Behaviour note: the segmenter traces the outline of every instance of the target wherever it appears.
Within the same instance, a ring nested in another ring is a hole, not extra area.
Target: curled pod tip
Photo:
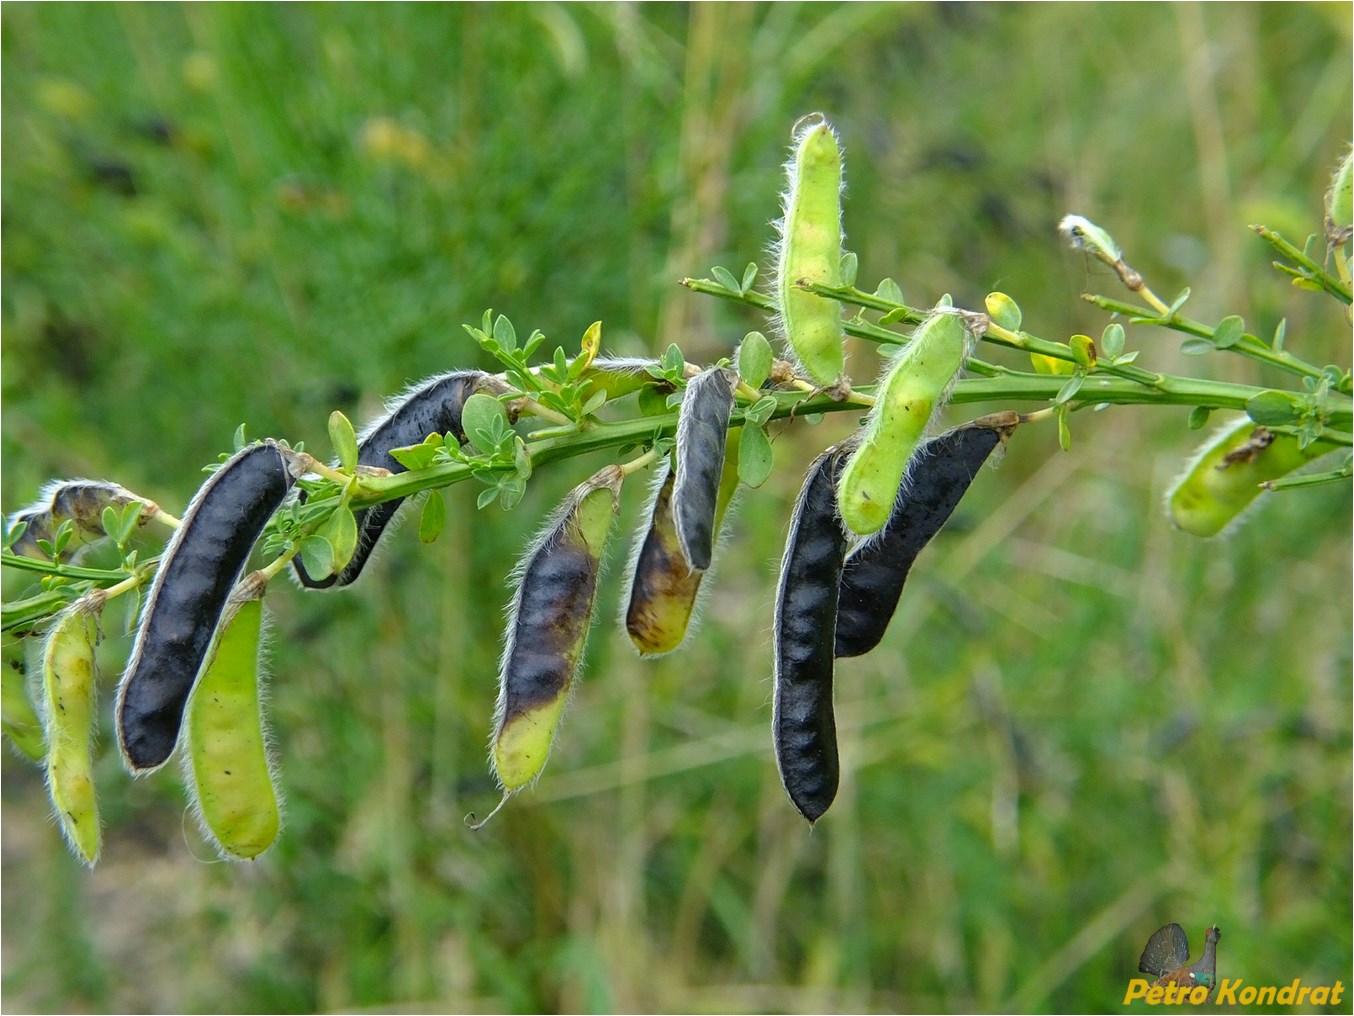
[[[95,649],[99,637],[98,614],[103,598],[83,597],[62,612],[47,639],[43,652],[42,694],[47,784],[56,817],[71,848],[86,865],[94,866],[101,848],[100,822],[93,777],[93,755],[97,675]]]
[[[683,554],[691,571],[703,571],[710,566],[714,547],[716,510],[725,463],[729,423],[734,403],[733,388],[729,371],[716,367],[702,372],[689,382],[683,396],[677,430],[675,483],[672,495],[672,509],[677,534]]]
[[[842,518],[851,531],[864,537],[876,532],[887,522],[909,463],[935,413],[945,403],[972,345],[972,334],[960,313],[938,310],[921,323],[906,346],[886,366],[860,441],[843,470],[838,497]]]
[[[1015,413],[1000,413],[968,423],[925,443],[917,452],[884,528],[854,549],[845,560],[841,580],[835,639],[835,654],[838,658],[859,656],[872,650],[881,640],[894,613],[912,563],[949,518],[983,464],[1014,429],[1019,419]]]
[[[1295,436],[1271,431],[1244,416],[1221,426],[1200,447],[1165,495],[1167,513],[1177,527],[1194,536],[1209,538],[1231,531],[1261,492],[1261,484],[1292,473],[1319,457],[1338,449],[1338,445],[1316,440],[1303,449]]]
[[[608,466],[571,491],[526,555],[516,572],[517,584],[509,615],[505,645],[500,666],[500,690],[490,751],[494,774],[507,795],[534,781],[542,770],[579,670],[592,617],[604,549],[616,512],[623,473],[618,466]]]
[[[837,476],[848,442],[827,450],[812,463],[794,509],[782,562],[775,609],[774,640],[775,674],[773,716],[773,745],[782,782],[794,806],[811,824],[817,821],[834,800],[840,776],[832,696],[835,632],[841,575],[848,541],[837,514],[835,495]]]
[[[268,441],[243,448],[216,471],[198,491],[165,550],[146,602],[129,662],[120,683],[116,714],[119,740],[125,763],[135,775],[156,769],[167,760],[177,743],[185,706],[229,598],[266,523],[283,502],[294,481],[295,455]]]
[[[842,229],[841,197],[843,188],[842,157],[836,133],[823,114],[810,114],[796,123],[792,138],[791,156],[786,165],[787,186],[783,196],[783,216],[778,224],[780,233],[776,246],[775,296],[778,327],[797,362],[815,383],[831,386],[845,370],[841,304],[797,287],[802,280],[836,287],[841,285]]]
[[[262,700],[262,645],[264,638],[263,594],[267,580],[259,571],[246,576],[232,593],[207,662],[189,700],[186,716],[185,780],[201,830],[225,860],[253,860],[277,841],[281,826],[281,809],[268,747]]]
[[[466,435],[462,427],[462,410],[467,399],[477,392],[500,394],[508,390],[504,382],[484,372],[472,370],[452,372],[426,379],[411,386],[388,402],[385,414],[370,422],[358,434],[358,470],[383,469],[392,474],[405,472],[406,468],[389,454],[391,450],[418,444],[434,433],[451,433],[459,443],[465,443]],[[405,499],[400,498],[355,511],[359,535],[356,551],[340,572],[323,578],[311,577],[299,557],[293,559],[293,576],[306,589],[326,589],[350,585],[360,576],[385,530],[395,517]]]

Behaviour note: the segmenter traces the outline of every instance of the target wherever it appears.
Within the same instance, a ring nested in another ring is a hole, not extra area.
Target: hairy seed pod
[[[208,479],[189,505],[182,524],[166,547],[145,606],[133,650],[119,689],[117,719],[120,742],[125,760],[134,773],[157,768],[171,755],[178,738],[184,708],[226,604],[266,523],[282,503],[293,482],[290,454],[271,441],[243,448]]]
[[[1354,228],[1354,173],[1352,167],[1354,152],[1347,152],[1336,170],[1325,199],[1326,209],[1326,230],[1328,242],[1334,245],[1348,241]]]
[[[630,594],[626,608],[625,625],[631,641],[643,656],[661,655],[678,649],[688,633],[705,572],[691,570],[681,549],[672,508],[675,472],[666,464],[656,476],[649,510],[650,524],[635,543],[629,569]],[[731,430],[715,506],[714,529],[717,538],[727,511],[738,489],[737,454],[742,427]]]
[[[1277,434],[1243,417],[1222,427],[1202,446],[1167,493],[1166,504],[1168,512],[1177,527],[1193,535],[1206,538],[1218,535],[1234,523],[1261,492],[1260,484],[1287,475],[1339,446],[1317,440],[1302,449],[1296,436]]]
[[[808,376],[821,385],[832,385],[844,370],[844,350],[840,303],[795,287],[801,280],[840,287],[843,232],[841,223],[842,159],[836,133],[822,114],[811,114],[797,122],[792,139],[792,155],[786,166],[787,182],[777,251],[776,300],[779,327],[795,358]]]
[[[835,631],[840,582],[848,540],[836,512],[835,489],[844,449],[840,444],[819,456],[811,466],[795,506],[781,568],[774,623],[775,680],[773,718],[773,742],[782,782],[795,807],[811,823],[816,822],[832,803],[838,787],[839,771],[832,694]]]
[[[261,572],[246,576],[232,593],[208,661],[189,700],[186,716],[186,784],[190,788],[201,827],[223,858],[250,860],[260,855],[277,840],[281,823],[281,813],[266,744],[260,689],[260,669],[263,616],[262,600],[267,580]]]
[[[733,391],[728,372],[716,367],[702,372],[689,383],[683,397],[677,428],[676,475],[672,499],[673,516],[681,549],[690,569],[699,572],[709,568],[713,553],[716,507],[725,461],[728,427],[734,403]]]
[[[843,471],[838,496],[842,518],[853,532],[864,537],[878,531],[887,522],[908,463],[936,411],[943,405],[966,358],[973,337],[961,316],[950,312],[936,312],[918,327],[908,344],[892,359],[880,384],[860,442]]]
[[[133,502],[143,503],[142,521],[149,519],[158,511],[158,507],[148,499],[140,497],[115,483],[82,479],[52,482],[43,488],[35,504],[14,514],[9,521],[10,528],[20,521],[27,522],[27,528],[11,548],[15,554],[41,559],[49,557],[38,547],[38,540],[54,541],[56,530],[69,519],[73,524],[73,536],[67,548],[68,552],[105,535],[102,514],[105,507],[120,508]]]
[[[644,387],[656,386],[665,391],[672,391],[672,385],[655,377],[649,371],[649,367],[658,367],[659,361],[646,358],[598,357],[583,371],[581,382],[587,385],[582,394],[585,401],[599,391],[605,392],[608,400],[615,400],[635,392]]]
[[[881,640],[896,609],[912,563],[949,518],[976,475],[996,447],[1012,433],[1018,420],[1015,413],[1002,413],[971,422],[926,443],[916,453],[885,528],[849,553],[843,568],[835,636],[835,654],[838,658],[859,656],[872,650]]]
[[[450,433],[462,444],[466,439],[461,420],[462,409],[467,398],[479,390],[497,393],[507,390],[503,382],[486,373],[478,371],[462,371],[445,374],[420,382],[391,401],[386,414],[370,424],[359,435],[358,466],[384,468],[393,473],[402,473],[407,469],[388,453],[393,449],[415,445],[434,433]],[[293,560],[295,578],[305,587],[315,589],[347,586],[359,577],[383,532],[397,513],[404,499],[400,498],[355,511],[359,537],[356,551],[345,567],[337,574],[317,580],[308,574],[299,556]]]
[[[501,663],[500,688],[491,753],[495,775],[507,794],[533,781],[542,770],[580,666],[593,611],[603,552],[618,504],[619,489],[624,475],[619,467],[610,465],[570,492],[524,560],[520,570]]]
[[[99,855],[101,839],[98,810],[93,779],[93,739],[95,722],[96,678],[95,646],[98,640],[98,613],[102,605],[102,594],[93,594],[75,602],[60,615],[45,644],[43,655],[43,714],[46,748],[47,785],[58,821],[72,850],[91,867]]]
[[[41,762],[45,756],[43,726],[28,689],[23,641],[5,643],[0,672],[0,728],[9,742],[19,753],[32,762]]]

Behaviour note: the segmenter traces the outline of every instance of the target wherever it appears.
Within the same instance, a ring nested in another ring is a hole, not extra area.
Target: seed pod
[[[98,808],[92,774],[96,687],[95,645],[98,639],[97,615],[102,603],[102,594],[93,594],[76,601],[60,615],[43,649],[43,713],[46,748],[47,784],[56,815],[71,848],[87,865],[93,866],[99,854],[101,841]]]
[[[657,386],[666,391],[671,391],[671,385],[649,374],[649,368],[658,366],[660,361],[644,358],[597,357],[583,372],[581,380],[589,386],[583,391],[584,402],[598,391],[605,392],[608,400],[615,400],[649,386]]]
[[[821,385],[832,385],[844,370],[844,353],[840,303],[795,287],[800,280],[840,287],[843,232],[841,221],[842,159],[836,133],[822,114],[811,114],[797,122],[792,139],[792,156],[786,166],[788,185],[783,197],[783,216],[777,248],[776,299],[779,327],[795,358],[808,376]]]
[[[978,419],[935,438],[919,448],[884,529],[852,551],[843,567],[835,636],[835,654],[838,658],[859,656],[870,651],[880,642],[895,611],[908,573],[915,559],[947,521],[974,478],[995,448],[1011,434],[1017,423],[1016,413],[1004,413]]]
[[[839,773],[832,693],[835,630],[840,584],[847,539],[837,515],[835,497],[837,477],[845,447],[839,444],[820,455],[811,465],[794,510],[781,568],[774,623],[775,671],[773,741],[782,782],[797,810],[812,824],[828,809],[837,791]]]
[[[725,460],[728,427],[734,403],[732,386],[727,371],[717,367],[708,369],[690,381],[684,394],[678,421],[676,453],[676,476],[672,499],[673,516],[680,546],[690,570],[700,572],[709,568],[713,553],[716,508]]]
[[[0,728],[13,747],[31,762],[41,762],[45,756],[43,727],[30,697],[25,672],[23,642],[9,642],[4,645],[4,657],[0,674]]]
[[[944,403],[968,353],[973,338],[962,316],[951,312],[936,312],[922,322],[907,345],[893,358],[881,382],[861,440],[843,472],[838,496],[842,518],[851,531],[866,537],[882,528],[892,510],[905,470],[933,415]]]
[[[608,466],[571,492],[523,561],[510,614],[500,673],[500,689],[491,754],[495,775],[507,795],[536,779],[545,765],[555,733],[579,669],[592,616],[603,552],[616,510],[623,473],[617,466]]]
[[[1340,244],[1348,241],[1354,228],[1354,176],[1352,176],[1352,162],[1354,162],[1354,152],[1348,152],[1342,160],[1334,175],[1325,199],[1326,209],[1326,231],[1328,242],[1333,245]]]
[[[1339,446],[1317,440],[1303,449],[1295,436],[1275,433],[1244,417],[1221,427],[1198,451],[1168,492],[1166,502],[1168,512],[1177,527],[1193,535],[1206,538],[1217,535],[1227,529],[1261,492],[1263,482],[1280,478]]]
[[[294,480],[289,453],[270,441],[243,448],[207,480],[190,504],[182,524],[165,549],[144,610],[129,663],[120,684],[117,718],[120,741],[125,760],[134,773],[157,768],[171,755],[178,738],[183,711],[227,601],[266,522],[281,505]]]
[[[661,655],[677,649],[685,639],[695,608],[705,572],[691,570],[681,549],[671,505],[676,473],[666,464],[657,475],[649,508],[650,524],[635,543],[629,569],[630,595],[624,616],[627,633],[642,656]],[[738,489],[737,452],[742,427],[731,431],[716,502],[714,528],[716,535],[720,532],[725,515]]]
[[[260,657],[263,615],[262,600],[267,580],[259,571],[244,578],[231,595],[207,663],[187,705],[186,785],[190,788],[201,827],[225,859],[254,859],[277,840],[280,828],[280,809],[266,744],[260,690]]]
[[[14,514],[8,522],[11,528],[20,521],[27,522],[27,527],[11,549],[17,554],[39,559],[48,557],[38,546],[38,540],[54,541],[56,530],[69,519],[73,524],[73,537],[66,549],[70,551],[105,536],[102,514],[105,507],[120,508],[133,502],[143,502],[142,522],[152,517],[160,510],[154,503],[131,492],[115,483],[80,479],[52,482],[43,488],[35,504]]]
[[[445,374],[423,381],[407,390],[389,403],[387,413],[367,426],[359,436],[358,466],[384,468],[393,473],[402,473],[407,469],[389,454],[392,449],[416,445],[433,433],[452,433],[458,442],[464,443],[466,438],[461,421],[462,408],[467,398],[477,391],[501,392],[507,390],[501,381],[481,371],[464,371]],[[404,499],[400,498],[356,511],[359,539],[356,552],[341,572],[321,579],[311,578],[298,555],[293,561],[295,578],[306,588],[324,589],[349,585],[360,575],[383,532],[397,513]]]

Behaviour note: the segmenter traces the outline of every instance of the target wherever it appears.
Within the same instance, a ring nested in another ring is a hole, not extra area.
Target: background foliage
[[[272,720],[288,806],[283,842],[254,866],[207,863],[173,772],[130,782],[104,729],[98,771],[107,826],[103,861],[87,874],[59,843],[37,770],[4,756],[3,983],[6,1011],[621,1010],[1099,1010],[1117,1006],[1146,936],[1165,921],[1224,928],[1219,972],[1255,983],[1350,980],[1350,527],[1348,491],[1328,487],[1270,498],[1234,538],[1205,544],[1171,531],[1158,507],[1165,487],[1196,440],[1181,410],[1120,409],[1078,416],[1070,455],[1048,427],[1024,429],[923,560],[883,647],[837,669],[844,787],[812,835],[783,797],[769,748],[770,606],[785,519],[805,463],[851,421],[796,426],[777,442],[778,474],[744,502],[696,637],[680,654],[641,665],[615,627],[617,554],[583,683],[544,779],[476,836],[461,817],[495,802],[485,763],[507,571],[542,513],[595,463],[544,470],[515,513],[475,512],[469,488],[449,491],[454,518],[432,549],[402,532],[350,594],[274,593]],[[568,343],[599,317],[612,352],[638,355],[678,341],[692,359],[725,356],[756,319],[674,285],[716,263],[739,268],[767,244],[790,123],[812,108],[833,116],[848,150],[847,231],[866,285],[891,274],[915,303],[1009,291],[1041,334],[1097,333],[1106,319],[1076,297],[1115,280],[1057,244],[1052,225],[1069,210],[1101,222],[1163,295],[1190,284],[1197,319],[1240,313],[1262,335],[1286,315],[1290,343],[1314,362],[1348,361],[1348,328],[1333,301],[1287,287],[1245,224],[1262,221],[1299,240],[1319,227],[1320,195],[1351,121],[1348,5],[552,5],[6,6],[3,21],[3,508],[14,511],[50,476],[104,475],[180,510],[238,423],[324,451],[328,410],[365,419],[407,381],[455,367],[487,366],[459,328],[489,305]],[[1144,364],[1179,369],[1178,338],[1130,327]],[[1217,357],[1188,366],[1264,384],[1262,368]],[[108,701],[129,645],[113,638],[101,649]],[[872,351],[851,350],[857,377],[873,374]]]

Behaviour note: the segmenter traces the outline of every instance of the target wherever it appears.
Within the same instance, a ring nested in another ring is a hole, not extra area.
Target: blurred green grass
[[[476,836],[461,817],[495,802],[482,748],[491,722],[505,576],[538,519],[589,464],[544,471],[517,512],[475,514],[469,491],[449,490],[453,520],[432,549],[398,533],[360,586],[344,596],[274,595],[271,715],[288,807],[283,842],[260,864],[209,865],[172,772],[134,783],[122,773],[106,719],[99,769],[107,847],[92,875],[66,855],[36,772],[8,754],[3,761],[4,1011],[1099,1011],[1117,1008],[1146,936],[1165,921],[1224,928],[1219,971],[1254,984],[1350,980],[1350,524],[1348,491],[1325,489],[1270,498],[1232,539],[1204,544],[1171,531],[1158,505],[1193,442],[1181,411],[1118,409],[1078,421],[1071,455],[1033,427],[978,484],[916,573],[884,646],[838,669],[843,791],[812,835],[784,799],[769,750],[770,609],[784,523],[804,464],[848,422],[796,427],[777,442],[778,474],[745,499],[711,588],[701,631],[680,654],[641,665],[616,627],[619,538],[584,679],[544,778]],[[1029,328],[1055,337],[1106,323],[1076,297],[1114,281],[1058,246],[1051,226],[1067,210],[1101,221],[1163,294],[1191,285],[1196,318],[1240,313],[1260,332],[1287,316],[1290,345],[1315,362],[1349,362],[1349,328],[1334,305],[1285,285],[1245,225],[1262,220],[1298,240],[1317,228],[1325,176],[1348,140],[1350,32],[1347,5],[382,5],[7,5],[0,21],[4,510],[14,510],[49,476],[103,475],[180,508],[238,424],[326,449],[324,421],[333,407],[363,419],[410,379],[482,361],[459,327],[491,306],[566,343],[600,317],[611,351],[649,353],[677,340],[693,359],[726,355],[756,317],[679,290],[675,279],[758,257],[768,241],[789,124],[823,108],[842,130],[848,159],[847,234],[867,284],[890,274],[918,304],[947,291],[971,307],[995,287],[1019,299]],[[1145,364],[1263,383],[1285,382],[1243,361],[1180,359],[1175,338],[1130,327]],[[111,638],[104,647],[105,703],[128,646]],[[856,349],[851,369],[868,376],[873,354]]]

